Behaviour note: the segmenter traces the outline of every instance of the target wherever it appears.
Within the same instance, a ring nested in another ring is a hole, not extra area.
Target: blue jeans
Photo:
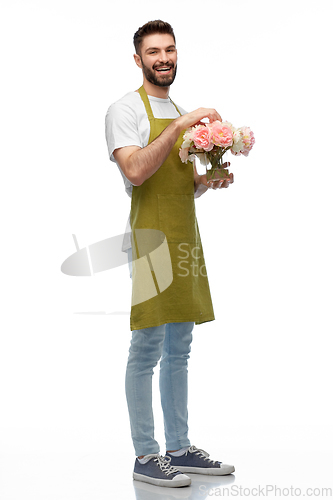
[[[136,455],[138,456],[160,452],[159,443],[154,438],[154,423],[152,405],[152,380],[153,370],[161,357],[160,366],[160,377],[159,381],[161,401],[164,419],[164,425],[166,444],[166,450],[177,450],[191,444],[188,438],[188,419],[187,400],[188,396],[187,381],[187,362],[191,348],[193,322],[185,323],[172,323],[140,330],[133,330],[128,360],[125,386],[131,429],[131,433]]]

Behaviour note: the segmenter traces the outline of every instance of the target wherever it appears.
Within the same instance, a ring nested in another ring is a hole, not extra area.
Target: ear
[[[140,55],[139,55],[135,53],[133,57],[134,57],[135,63],[136,63],[138,67],[142,69],[142,64]]]

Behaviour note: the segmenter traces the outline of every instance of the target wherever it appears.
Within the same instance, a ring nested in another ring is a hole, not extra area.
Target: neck
[[[164,99],[168,99],[169,93],[170,86],[166,87],[162,87],[154,85],[144,78],[143,86],[147,94],[148,95]]]

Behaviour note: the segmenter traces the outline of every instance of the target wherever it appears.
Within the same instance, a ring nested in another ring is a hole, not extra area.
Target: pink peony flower
[[[232,146],[233,142],[233,133],[231,128],[225,123],[218,121],[216,121],[208,125],[211,133],[212,140],[214,144],[220,147],[226,148],[227,147]]]
[[[204,125],[199,125],[194,128],[194,129],[192,133],[192,139],[196,148],[198,149],[202,149],[205,151],[210,151],[212,150],[214,145],[211,139],[211,134],[209,128]]]

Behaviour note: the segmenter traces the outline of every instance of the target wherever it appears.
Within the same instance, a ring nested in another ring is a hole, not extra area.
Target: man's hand
[[[203,118],[208,118],[209,122],[213,122],[217,120],[222,121],[220,114],[214,109],[210,108],[200,108],[196,110],[186,114],[179,117],[175,120],[180,125],[180,131],[188,128],[200,123]]]

